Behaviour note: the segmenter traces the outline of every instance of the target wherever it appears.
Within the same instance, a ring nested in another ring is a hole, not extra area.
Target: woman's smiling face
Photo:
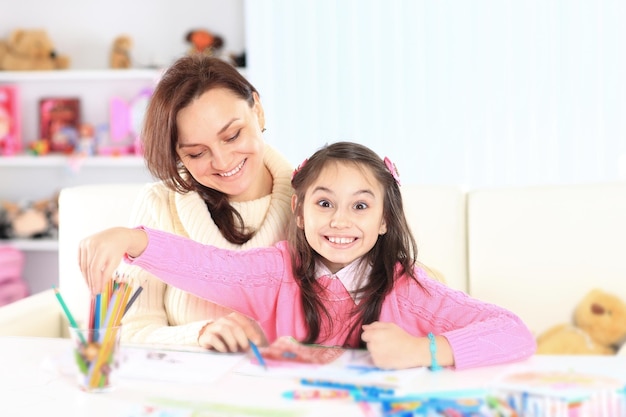
[[[253,95],[256,101],[252,107],[244,100],[225,88],[215,88],[206,92],[179,111],[176,121],[178,133],[177,152],[182,162],[192,176],[203,185],[228,195],[231,201],[246,201],[255,199],[264,195],[263,185],[267,183],[267,173],[263,161],[264,142],[261,134],[264,121],[263,110],[257,95]]]

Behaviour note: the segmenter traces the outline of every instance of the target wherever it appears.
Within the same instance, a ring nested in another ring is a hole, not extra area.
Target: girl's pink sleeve
[[[403,280],[402,289],[397,294],[399,303],[408,315],[402,321],[409,323],[406,330],[411,332],[410,328],[422,335],[432,332],[446,337],[452,347],[456,369],[462,369],[511,362],[529,358],[536,351],[536,342],[531,332],[522,320],[512,312],[499,306],[476,299],[461,291],[455,290],[428,277],[418,268],[418,275],[425,288],[422,289],[409,280]]]
[[[280,243],[273,247],[256,248],[244,251],[231,251],[201,244],[192,240],[173,234],[144,227],[139,227],[147,232],[149,244],[141,256],[131,259],[127,257],[125,262],[141,267],[151,273],[164,282],[202,298],[235,310],[261,321],[274,313],[281,285],[293,285],[293,281],[287,283],[283,278],[288,267],[288,258],[286,248]]]

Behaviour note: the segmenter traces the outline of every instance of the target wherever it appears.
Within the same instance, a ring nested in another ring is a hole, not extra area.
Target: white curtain
[[[247,74],[260,92],[268,121],[267,140],[296,164],[324,143],[340,140],[360,141],[396,162],[403,181],[426,184],[460,184],[473,188],[500,186],[612,181],[626,178],[626,2],[583,0],[554,1],[550,0],[431,0],[249,0],[245,2]]]

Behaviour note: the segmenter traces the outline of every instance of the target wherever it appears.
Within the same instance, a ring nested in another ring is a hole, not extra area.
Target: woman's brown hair
[[[161,180],[171,190],[182,193],[197,192],[205,202],[213,220],[224,237],[231,243],[242,244],[249,240],[255,232],[246,230],[242,217],[231,205],[226,194],[204,186],[195,180],[184,167],[176,151],[178,136],[176,121],[178,112],[207,91],[216,88],[226,88],[245,101],[252,107],[254,103],[254,93],[258,93],[254,86],[242,76],[236,68],[221,59],[197,54],[180,58],[163,74],[148,104],[141,136],[147,168],[155,178]]]

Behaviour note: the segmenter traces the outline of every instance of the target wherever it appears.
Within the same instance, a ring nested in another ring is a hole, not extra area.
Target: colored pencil
[[[250,340],[249,339],[249,344],[252,351],[257,360],[262,367],[267,370],[267,365],[258,348],[256,344]]]
[[[94,318],[94,322],[93,327],[94,330],[100,328],[101,320],[101,312],[102,298],[102,294],[100,293],[95,295],[94,311],[89,314],[93,314]]]
[[[78,329],[78,326],[74,318],[57,288],[53,286],[54,291],[55,295],[61,306],[71,327]],[[86,344],[86,341],[81,333],[79,333],[79,336],[83,344]]]
[[[143,289],[142,285],[141,287],[140,285],[131,297],[126,305],[125,309],[124,310],[124,315],[126,314],[129,309],[136,300],[137,298],[140,294]]]

